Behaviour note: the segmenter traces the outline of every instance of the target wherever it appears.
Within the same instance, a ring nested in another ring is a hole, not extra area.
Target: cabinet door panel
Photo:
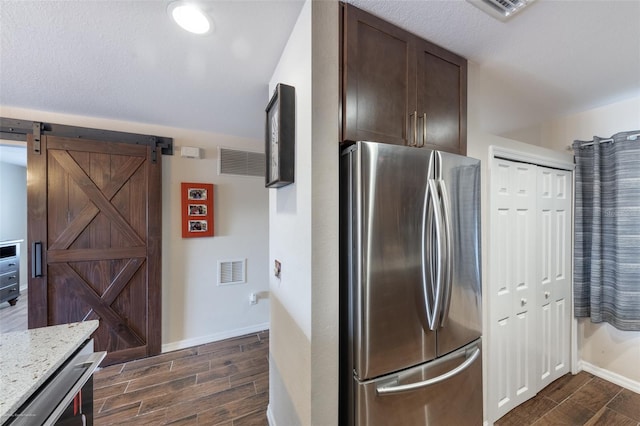
[[[419,43],[417,63],[417,108],[420,119],[418,129],[423,132],[426,130],[426,145],[430,148],[464,154],[466,153],[466,60],[427,42]],[[422,121],[426,119],[426,127]]]
[[[343,125],[343,140],[365,140],[407,145],[409,116],[415,108],[415,54],[413,36],[406,32],[361,10],[345,5],[345,20]]]

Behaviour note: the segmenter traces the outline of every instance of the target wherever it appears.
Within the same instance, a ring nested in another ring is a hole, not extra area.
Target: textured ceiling
[[[264,110],[269,80],[303,3],[299,1],[205,1],[217,30],[206,37],[192,36],[173,25],[166,12],[167,1],[134,0],[26,1],[0,0],[0,105],[126,120],[262,139]],[[464,0],[375,1],[348,0],[352,3],[476,62],[479,84],[480,120],[485,131],[498,134],[525,127],[556,116],[590,108],[640,94],[640,0],[555,0],[538,0],[506,24],[492,18]]]
[[[14,1],[0,0],[1,57],[0,62],[0,104],[4,105],[165,125],[249,137],[262,137],[264,122],[263,114],[268,98],[268,83],[303,4],[299,1],[203,1],[214,22],[215,32],[203,37],[184,32],[171,21],[166,11],[168,1],[146,0]]]

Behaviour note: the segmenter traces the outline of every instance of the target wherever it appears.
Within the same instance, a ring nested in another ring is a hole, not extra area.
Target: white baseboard
[[[613,383],[637,393],[640,393],[640,382],[630,379],[618,374],[602,368],[596,366],[588,362],[581,360],[579,363],[579,368],[585,371],[603,379]]]
[[[270,328],[269,322],[267,322],[242,328],[221,332],[209,335],[192,338],[164,344],[162,344],[162,353],[174,351],[204,344],[241,336],[247,334],[259,332]]]
[[[272,413],[270,404],[268,404],[266,414],[269,426],[276,426],[276,424]]]

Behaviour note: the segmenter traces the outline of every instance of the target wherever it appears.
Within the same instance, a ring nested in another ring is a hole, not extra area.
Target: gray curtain
[[[590,317],[592,322],[607,322],[622,330],[640,330],[640,137],[635,141],[626,140],[629,135],[640,133],[640,131],[618,133],[611,138],[613,142],[600,143],[603,139],[595,137],[591,146],[584,147],[582,141],[575,141],[573,145],[576,165],[575,215],[574,309],[576,317]]]

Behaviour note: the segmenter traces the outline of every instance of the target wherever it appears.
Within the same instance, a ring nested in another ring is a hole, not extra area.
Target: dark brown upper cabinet
[[[467,63],[465,59],[357,8],[346,4],[343,9],[342,118],[342,142],[365,140],[420,147],[425,147],[457,153],[466,154],[466,103]]]

